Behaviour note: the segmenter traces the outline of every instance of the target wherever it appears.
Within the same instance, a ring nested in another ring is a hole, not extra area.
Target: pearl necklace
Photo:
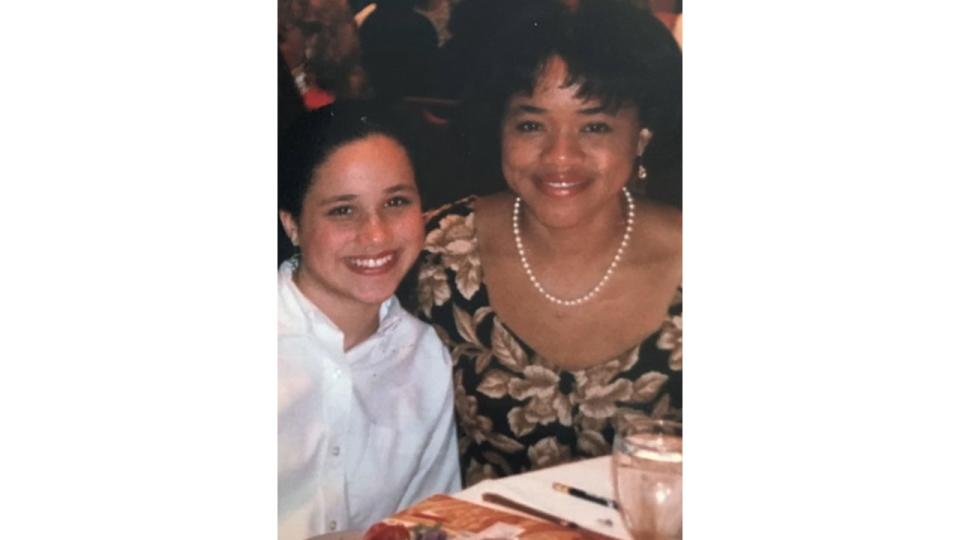
[[[634,201],[626,187],[624,187],[623,191],[627,204],[627,222],[623,237],[615,255],[599,282],[586,294],[577,298],[567,300],[556,297],[547,292],[533,273],[526,256],[519,230],[519,217],[521,201],[520,197],[515,198],[512,220],[514,238],[524,271],[537,291],[552,303],[565,306],[579,305],[593,298],[607,282],[620,262],[622,255],[628,244],[634,221],[635,214]]]

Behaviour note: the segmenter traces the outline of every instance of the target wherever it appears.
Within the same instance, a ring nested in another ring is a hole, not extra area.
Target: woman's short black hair
[[[306,194],[311,184],[315,170],[322,165],[335,150],[349,143],[376,134],[389,135],[409,153],[409,148],[397,127],[395,117],[386,106],[379,103],[364,101],[340,101],[317,110],[305,113],[280,136],[278,152],[278,208],[290,213],[295,219],[299,220]]]
[[[483,74],[474,90],[502,106],[509,97],[518,92],[531,93],[548,58],[557,55],[567,63],[569,77],[566,84],[580,84],[579,97],[597,99],[614,110],[624,105],[636,106],[641,120],[655,130],[679,113],[681,97],[681,52],[671,33],[650,11],[636,8],[629,0],[580,0],[578,8],[571,10],[555,0],[518,0],[519,16],[514,24],[505,24],[502,31],[494,39],[481,67]]]
[[[636,107],[641,123],[655,134],[653,140],[661,144],[673,140],[678,153],[682,122],[682,53],[671,32],[648,10],[639,8],[630,0],[579,0],[577,8],[571,9],[558,0],[516,0],[513,13],[489,40],[487,50],[480,58],[476,75],[465,96],[465,112],[476,157],[484,162],[500,164],[499,131],[507,100],[516,93],[531,93],[549,57],[558,56],[564,60],[568,69],[567,85],[579,85],[579,97],[598,100],[612,111],[624,106]],[[497,141],[496,147],[488,146],[491,141]]]

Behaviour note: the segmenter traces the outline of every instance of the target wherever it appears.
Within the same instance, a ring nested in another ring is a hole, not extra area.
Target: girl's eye
[[[611,131],[611,127],[607,123],[601,122],[593,122],[595,123],[590,123],[583,127],[583,131],[586,133],[608,133]]]
[[[411,204],[411,199],[407,197],[401,196],[397,196],[389,199],[386,203],[386,207],[402,207]]]
[[[333,208],[328,211],[327,215],[333,217],[345,217],[350,215],[353,213],[353,209],[349,206],[338,206]]]
[[[524,133],[540,131],[542,127],[540,123],[532,121],[524,121],[517,124],[515,129],[519,132]]]

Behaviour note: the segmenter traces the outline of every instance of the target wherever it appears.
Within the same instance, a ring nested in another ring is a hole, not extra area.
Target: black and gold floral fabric
[[[642,416],[680,419],[682,408],[682,300],[679,288],[659,330],[642,342],[603,363],[587,369],[570,371],[553,367],[506,327],[490,306],[477,249],[473,207],[473,196],[444,207],[428,216],[426,243],[418,274],[417,293],[418,315],[434,327],[452,354],[460,458],[464,487],[484,479],[501,477],[575,460],[610,454],[614,432],[620,423]]]

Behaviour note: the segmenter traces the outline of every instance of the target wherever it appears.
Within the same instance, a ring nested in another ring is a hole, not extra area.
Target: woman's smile
[[[584,191],[588,188],[591,181],[588,176],[580,174],[549,174],[541,176],[534,176],[535,187],[545,195],[552,197],[571,197]]]

